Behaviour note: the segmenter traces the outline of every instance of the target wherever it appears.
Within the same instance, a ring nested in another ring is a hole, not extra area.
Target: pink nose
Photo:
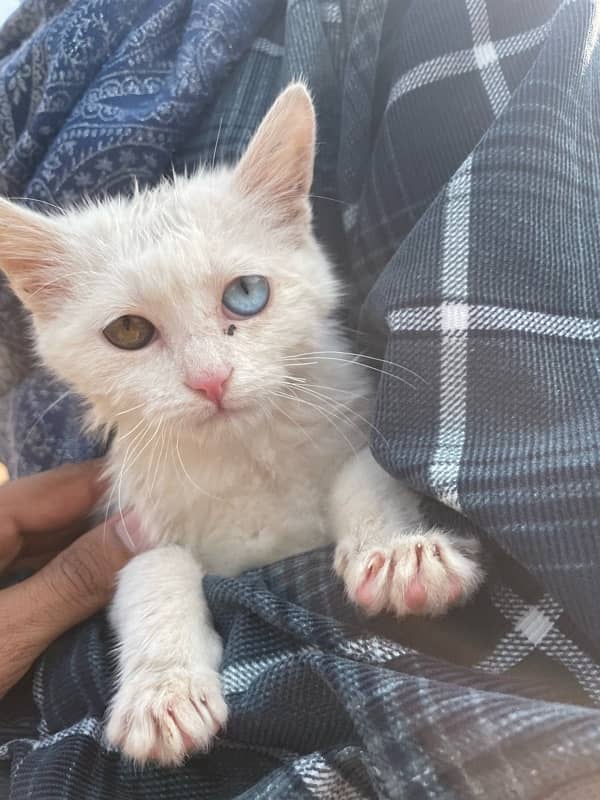
[[[222,402],[226,389],[227,382],[231,374],[232,370],[228,372],[217,373],[201,375],[187,380],[186,385],[193,390],[202,393],[212,402],[220,408],[222,406]]]

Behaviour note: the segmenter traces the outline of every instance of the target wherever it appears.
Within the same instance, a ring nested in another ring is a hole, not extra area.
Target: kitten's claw
[[[201,750],[206,751],[211,745],[215,736],[225,724],[227,717],[227,707],[222,696],[218,673],[211,670],[203,670],[194,674],[181,672],[174,674],[171,670],[147,669],[141,668],[136,675],[123,683],[112,703],[106,730],[107,741],[140,766],[150,761],[166,766],[174,766],[182,763],[189,754]]]
[[[440,530],[431,530],[426,532],[393,534],[380,537],[378,545],[357,545],[355,540],[343,540],[336,549],[335,568],[344,581],[349,598],[371,615],[387,610],[398,616],[415,615],[439,616],[447,612],[450,607],[466,602],[480,586],[483,579],[483,572],[478,561],[479,543],[474,539],[460,539]]]

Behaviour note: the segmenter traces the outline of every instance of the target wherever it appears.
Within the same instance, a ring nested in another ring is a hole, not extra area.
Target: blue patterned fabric
[[[476,526],[487,546],[490,580],[471,605],[439,621],[363,620],[354,614],[332,574],[330,550],[309,553],[232,579],[206,578],[207,599],[225,644],[223,678],[232,720],[211,755],[194,757],[180,769],[134,771],[102,742],[102,718],[112,687],[111,635],[101,615],[56,642],[37,664],[31,677],[0,704],[0,757],[10,769],[10,797],[46,800],[93,798],[401,798],[590,800],[600,794],[600,617],[594,591],[600,572],[599,322],[600,74],[596,4],[590,0],[310,0],[300,2],[38,2],[26,3],[0,35],[1,178],[5,193],[63,205],[84,193],[127,191],[133,176],[152,183],[165,169],[238,156],[281,86],[302,73],[314,92],[319,118],[319,148],[313,196],[317,228],[354,292],[348,308],[349,325],[360,324],[370,347],[424,377],[410,386],[384,374],[379,385],[374,452],[387,469],[431,497],[430,518],[457,530]],[[12,298],[0,292],[0,453],[14,476],[83,457],[96,449],[79,435],[77,402],[25,359],[22,321]]]

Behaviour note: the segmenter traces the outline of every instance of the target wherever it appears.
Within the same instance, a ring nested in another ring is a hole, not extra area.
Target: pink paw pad
[[[428,597],[427,594],[427,590],[418,573],[417,575],[408,585],[405,591],[404,599],[407,609],[412,612],[417,612],[421,610],[426,606]]]
[[[481,582],[482,574],[475,559],[462,553],[450,539],[446,540],[444,532],[434,535],[400,535],[369,550],[360,548],[349,551],[347,547],[338,551],[336,569],[345,582],[349,598],[370,615],[388,611],[400,618],[409,615],[436,617],[446,613],[450,607],[463,603],[474,591]]]

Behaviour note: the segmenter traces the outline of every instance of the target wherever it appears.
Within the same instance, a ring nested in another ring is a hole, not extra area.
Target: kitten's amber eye
[[[116,319],[112,322],[103,330],[103,334],[107,340],[117,348],[128,350],[135,350],[143,348],[149,344],[153,339],[155,334],[155,328],[153,324],[143,317],[132,315],[126,315]]]

